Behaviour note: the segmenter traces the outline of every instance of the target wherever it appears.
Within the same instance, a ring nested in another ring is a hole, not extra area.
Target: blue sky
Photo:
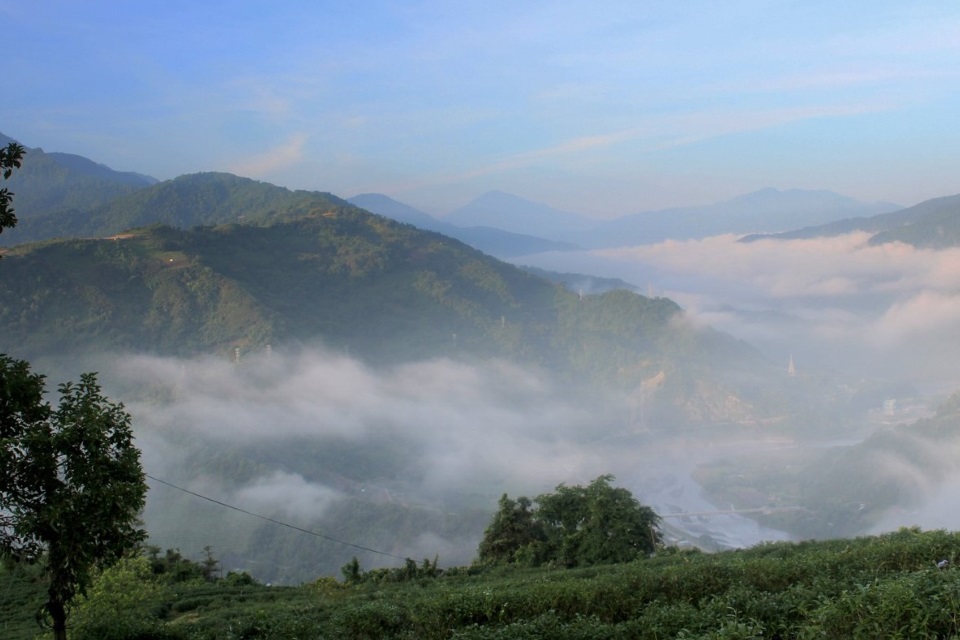
[[[957,168],[960,143],[960,2],[772,2],[731,0],[727,2],[413,1],[168,2],[0,0],[5,45],[0,130],[30,146],[81,154],[120,170],[134,170],[164,179],[196,171],[227,171],[289,187],[330,191],[343,197],[377,191],[439,215],[495,188],[586,215],[612,217],[651,209],[713,202],[764,187],[828,189],[865,200],[887,200],[906,204],[960,192]]]

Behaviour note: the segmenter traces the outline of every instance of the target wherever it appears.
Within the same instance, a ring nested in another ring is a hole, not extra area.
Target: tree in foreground
[[[534,519],[534,513],[531,509],[532,501],[523,495],[516,500],[510,499],[507,494],[503,494],[499,501],[498,508],[478,548],[478,557],[481,562],[487,564],[535,564],[536,560],[528,556],[547,540],[541,524]]]
[[[102,394],[94,373],[82,374],[79,383],[60,384],[60,404],[54,408],[44,400],[45,377],[31,372],[28,363],[0,355],[0,555],[42,565],[48,580],[48,597],[44,608],[57,640],[66,639],[66,618],[71,601],[88,588],[94,570],[117,560],[144,540],[145,532],[138,527],[147,489],[138,449],[134,445],[130,417],[121,404],[110,403]]]
[[[499,509],[487,529],[478,549],[478,561],[483,564],[520,564],[537,565],[552,563],[568,567],[633,561],[653,552],[662,539],[658,527],[660,518],[651,508],[640,504],[627,489],[610,486],[614,476],[604,475],[597,478],[586,487],[559,485],[554,492],[538,496],[532,503],[526,496],[513,501],[505,494],[500,500]]]
[[[22,159],[25,152],[24,148],[17,143],[9,143],[6,147],[0,148],[0,170],[4,179],[8,179],[12,174],[14,168],[20,168]],[[6,228],[16,227],[17,221],[12,205],[12,198],[14,194],[4,187],[0,189],[0,233]]]

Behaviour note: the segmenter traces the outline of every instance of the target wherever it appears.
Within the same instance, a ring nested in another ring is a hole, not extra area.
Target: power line
[[[279,525],[326,540],[377,554],[400,560],[408,559],[386,552],[367,547],[342,540],[320,533],[299,527],[234,506],[229,504],[203,495],[152,476],[149,474],[144,474],[147,478],[193,496],[236,511]]]

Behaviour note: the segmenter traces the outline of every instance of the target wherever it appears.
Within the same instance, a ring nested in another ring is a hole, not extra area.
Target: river
[[[750,517],[734,513],[716,513],[733,509],[731,504],[712,504],[703,497],[701,487],[693,478],[693,472],[699,465],[750,450],[783,448],[783,442],[730,442],[722,443],[685,438],[652,442],[642,449],[647,453],[636,455],[635,464],[617,474],[617,484],[629,489],[639,501],[663,516],[662,529],[669,541],[681,546],[688,545],[700,547],[706,550],[744,548],[768,541],[791,540],[787,532],[763,526]]]

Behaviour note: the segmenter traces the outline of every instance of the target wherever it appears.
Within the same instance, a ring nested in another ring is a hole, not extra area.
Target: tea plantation
[[[348,583],[325,577],[298,587],[274,587],[258,584],[242,573],[207,581],[200,569],[159,572],[147,557],[129,559],[103,573],[72,616],[71,639],[109,639],[222,640],[241,638],[311,639],[551,639],[780,638],[960,638],[960,533],[906,529],[881,536],[829,541],[766,544],[744,550],[710,554],[666,548],[649,558],[629,563],[573,569],[495,567],[438,569],[435,561],[409,562],[404,567],[363,572],[353,566]],[[0,636],[14,640],[36,638],[41,631],[32,616],[42,599],[42,588],[26,569],[7,566],[0,575]]]

